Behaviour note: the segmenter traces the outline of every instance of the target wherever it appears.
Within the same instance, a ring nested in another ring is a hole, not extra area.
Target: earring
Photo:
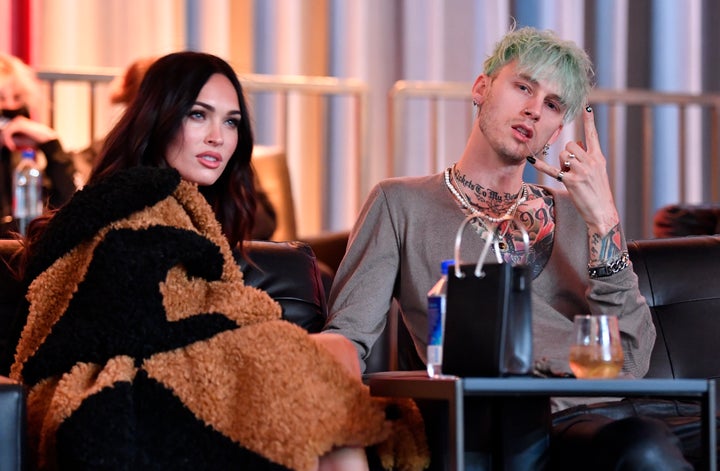
[[[542,151],[543,156],[546,157],[548,156],[550,147],[548,144],[545,144]]]
[[[472,100],[473,110],[473,114],[476,118],[479,114],[479,106],[478,102],[474,99]]]

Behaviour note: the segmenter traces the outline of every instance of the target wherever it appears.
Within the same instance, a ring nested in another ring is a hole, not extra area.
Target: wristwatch
[[[593,266],[589,264],[588,269],[589,277],[593,279],[610,276],[623,270],[629,266],[630,262],[628,252],[623,252],[620,257],[606,264]]]

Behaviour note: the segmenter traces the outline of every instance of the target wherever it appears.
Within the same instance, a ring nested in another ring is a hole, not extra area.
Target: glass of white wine
[[[588,379],[613,378],[617,377],[622,367],[624,358],[620,338],[617,316],[609,315],[576,315],[574,319],[574,339],[570,348],[569,361],[570,367],[577,378]]]

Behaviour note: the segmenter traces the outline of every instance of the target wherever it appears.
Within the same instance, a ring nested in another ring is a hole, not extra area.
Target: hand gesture
[[[559,169],[539,159],[534,163],[536,169],[562,182],[567,189],[573,202],[588,226],[590,233],[595,233],[601,237],[605,235],[619,223],[619,217],[614,202],[606,167],[606,160],[601,150],[597,132],[595,127],[593,109],[588,106],[583,114],[583,120],[586,143],[569,141],[559,155]]]

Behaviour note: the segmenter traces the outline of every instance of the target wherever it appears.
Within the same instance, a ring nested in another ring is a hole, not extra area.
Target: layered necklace
[[[523,182],[514,202],[502,217],[494,217],[486,214],[474,206],[470,201],[465,193],[459,189],[461,186],[457,179],[457,173],[455,169],[455,163],[452,166],[445,169],[444,174],[445,185],[463,208],[469,211],[474,215],[478,216],[496,224],[508,217],[513,218],[518,208],[527,198],[527,185]],[[499,238],[499,247],[501,251],[505,251],[508,247],[505,237],[511,224],[508,220],[505,225],[505,227]]]

